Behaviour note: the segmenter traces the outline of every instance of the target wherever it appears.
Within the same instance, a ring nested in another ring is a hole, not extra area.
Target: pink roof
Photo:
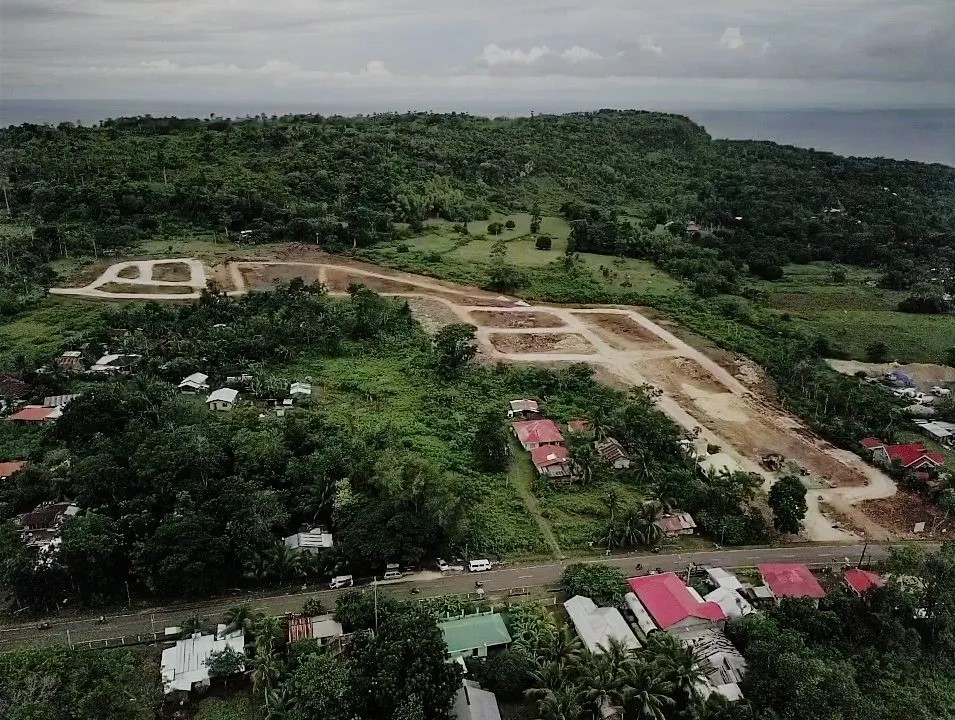
[[[32,406],[26,406],[14,414],[10,415],[8,419],[14,421],[39,422],[47,420],[56,409],[47,407],[31,405]]]
[[[935,465],[942,465],[944,462],[944,457],[938,453],[926,451],[925,447],[917,443],[907,444],[891,445],[886,447],[886,452],[891,460],[899,460],[903,467],[907,467],[927,458],[932,461]]]
[[[821,598],[825,596],[824,590],[806,566],[801,564],[778,563],[776,564],[760,564],[758,568],[765,582],[770,588],[776,597],[790,597],[799,598],[803,597],[816,598]]]
[[[562,464],[569,461],[569,454],[566,448],[562,446],[541,446],[531,451],[531,457],[533,462],[536,467],[542,468],[557,464]]]
[[[846,571],[843,576],[844,581],[854,590],[861,594],[874,587],[880,587],[884,585],[884,581],[878,574],[854,568]]]
[[[725,620],[725,615],[718,604],[711,602],[701,602],[691,595],[687,587],[673,572],[629,578],[628,582],[632,590],[660,628],[665,630],[687,618],[692,617],[717,622]]]
[[[871,450],[875,449],[884,445],[884,443],[876,438],[872,437],[866,437],[861,440],[860,444],[867,449]]]
[[[558,427],[552,420],[547,419],[523,421],[511,423],[518,438],[523,444],[530,443],[561,443],[564,439]]]
[[[24,461],[12,461],[8,462],[0,462],[0,478],[6,478],[11,476],[23,469],[28,464]]]

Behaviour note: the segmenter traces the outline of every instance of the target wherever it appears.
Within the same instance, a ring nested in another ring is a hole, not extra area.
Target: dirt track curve
[[[438,307],[449,321],[467,322],[477,327],[476,335],[483,357],[502,361],[546,364],[583,362],[596,366],[603,376],[627,386],[649,384],[662,392],[656,401],[659,409],[689,432],[699,429],[699,440],[718,446],[744,469],[762,476],[767,490],[778,477],[758,465],[759,456],[775,451],[805,467],[813,477],[822,479],[823,488],[808,492],[809,513],[804,524],[804,535],[815,541],[847,541],[859,536],[836,526],[821,513],[820,502],[826,503],[872,540],[886,540],[892,536],[853,506],[856,502],[892,496],[897,490],[890,478],[852,453],[838,449],[814,435],[798,419],[758,396],[725,368],[633,308],[610,306],[571,308],[546,305],[532,306],[519,300],[409,274],[346,262],[236,261],[225,267],[233,288],[229,295],[240,295],[298,274],[325,284],[331,294],[345,294],[349,282],[361,282],[380,293]],[[116,264],[87,287],[51,289],[54,294],[117,299],[186,300],[197,297],[207,274],[200,261],[183,259]],[[98,288],[110,283],[180,286],[195,293],[108,293]],[[180,262],[190,267],[191,279],[181,282],[151,281],[154,264]],[[119,271],[134,264],[143,280],[120,278]]]

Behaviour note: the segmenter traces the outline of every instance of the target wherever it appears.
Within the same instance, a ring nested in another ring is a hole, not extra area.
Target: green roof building
[[[511,637],[500,614],[478,615],[439,623],[451,658],[476,657],[486,657],[490,649],[502,649],[511,643]]]

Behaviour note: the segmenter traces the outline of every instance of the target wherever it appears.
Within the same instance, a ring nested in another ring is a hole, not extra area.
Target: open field
[[[21,314],[14,319],[0,324],[0,367],[12,367],[16,365],[17,356],[21,356],[28,361],[46,361],[64,345],[69,345],[72,340],[83,337],[99,316],[102,307],[94,303],[82,302],[64,298],[47,297],[35,308]]]
[[[441,304],[445,311],[439,319],[431,306],[430,321],[433,327],[452,316],[463,322],[477,322],[477,336],[482,359],[549,364],[583,362],[596,366],[598,375],[622,386],[652,384],[663,393],[657,400],[658,407],[689,432],[699,430],[702,440],[719,446],[746,470],[763,475],[767,489],[776,478],[762,470],[756,461],[761,453],[778,452],[800,463],[830,488],[811,494],[807,534],[814,539],[835,541],[853,537],[831,525],[820,511],[820,503],[827,503],[875,538],[887,537],[886,532],[851,506],[858,500],[890,496],[896,487],[886,476],[851,453],[840,451],[817,437],[792,416],[773,405],[770,398],[757,395],[759,382],[748,387],[731,371],[634,309],[609,307],[591,308],[531,307],[510,298],[454,284],[326,256],[309,249],[287,248],[283,260],[256,259],[225,263],[237,295],[250,289],[245,278],[250,270],[272,273],[255,276],[263,283],[308,276],[326,282],[332,292],[342,293],[352,282],[360,282],[382,293]],[[556,330],[521,327],[521,321],[506,323],[500,316],[528,314],[534,319],[542,312],[564,323]],[[359,388],[368,402],[381,395],[372,388],[385,377],[377,372],[346,388]],[[372,405],[354,420],[361,423],[382,416],[383,408]],[[363,407],[363,403],[340,398],[336,406]],[[326,370],[312,367],[303,373],[321,377]],[[400,427],[412,427],[415,421],[408,417]],[[490,327],[480,322],[485,317],[495,318]],[[498,511],[508,512],[508,501]],[[522,509],[525,503],[512,496]]]

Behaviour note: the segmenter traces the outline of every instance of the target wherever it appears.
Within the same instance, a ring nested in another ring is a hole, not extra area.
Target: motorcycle
[[[475,581],[474,585],[476,589],[477,588],[482,588],[484,583],[481,581]]]

